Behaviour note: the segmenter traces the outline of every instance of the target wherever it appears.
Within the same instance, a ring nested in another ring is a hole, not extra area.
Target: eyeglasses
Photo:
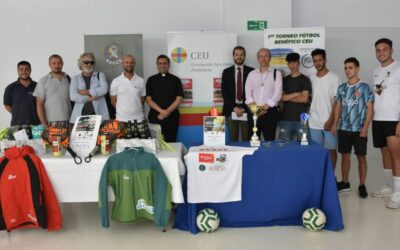
[[[95,61],[83,61],[82,63],[86,65],[90,64],[93,65],[95,64]]]

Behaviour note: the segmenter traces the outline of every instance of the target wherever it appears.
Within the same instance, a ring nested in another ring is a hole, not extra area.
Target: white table
[[[59,202],[98,202],[98,191],[101,174],[104,165],[108,157],[100,155],[94,156],[89,164],[84,161],[80,165],[76,165],[72,157],[68,154],[61,157],[54,157],[50,154],[40,156],[43,162],[50,180]],[[180,177],[185,174],[185,168],[181,158],[187,149],[180,143],[169,143],[175,150],[175,152],[163,150],[156,155],[168,179],[172,186],[172,201],[175,203],[184,203],[181,181]],[[113,197],[112,193],[109,198]]]

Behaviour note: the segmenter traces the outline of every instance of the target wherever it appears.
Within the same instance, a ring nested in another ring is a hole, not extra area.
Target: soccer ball
[[[212,209],[208,208],[205,208],[198,213],[196,220],[197,227],[198,227],[200,231],[209,233],[213,232],[219,227],[220,219],[218,213]]]
[[[311,231],[317,231],[323,229],[325,225],[326,221],[326,217],[324,213],[319,209],[314,207],[315,208],[310,208],[305,210],[302,216],[303,224],[304,227]]]

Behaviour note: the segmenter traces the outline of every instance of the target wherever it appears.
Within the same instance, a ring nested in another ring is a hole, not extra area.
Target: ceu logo
[[[171,54],[171,58],[173,62],[178,63],[182,63],[186,60],[187,56],[187,52],[184,48],[178,47],[174,49],[173,49]]]
[[[108,44],[103,48],[102,54],[104,58],[106,63],[112,65],[118,65],[122,63],[122,57],[125,53],[124,48],[123,50],[122,46],[115,42],[112,42]]]
[[[301,60],[301,64],[304,66],[302,67],[309,68],[313,67],[313,63],[312,58],[310,54],[305,54],[307,55],[302,56]]]

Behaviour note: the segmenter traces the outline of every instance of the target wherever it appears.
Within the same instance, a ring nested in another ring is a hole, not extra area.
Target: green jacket
[[[126,149],[122,152],[112,156],[108,159],[103,169],[99,186],[99,205],[101,217],[101,222],[103,227],[109,227],[108,204],[108,185],[111,186],[115,196],[115,199],[112,210],[112,220],[123,223],[132,223],[144,218],[153,220],[156,225],[162,226],[166,226],[169,220],[171,208],[171,187],[158,160],[153,154],[145,152],[142,147],[134,149]]]

